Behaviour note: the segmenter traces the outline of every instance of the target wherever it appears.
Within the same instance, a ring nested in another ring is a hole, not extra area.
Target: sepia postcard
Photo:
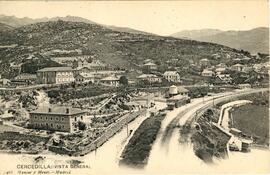
[[[163,174],[247,174],[270,173],[269,126],[269,76],[270,72],[269,51],[269,2],[265,0],[204,0],[150,1],[139,0],[123,1],[78,1],[54,0],[38,1],[31,0],[9,1],[0,1],[0,175],[55,175]]]

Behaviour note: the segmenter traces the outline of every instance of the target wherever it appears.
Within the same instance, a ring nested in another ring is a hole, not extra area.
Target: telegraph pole
[[[126,122],[127,134],[127,138],[129,136],[129,132],[128,125],[127,116],[126,118]],[[131,115],[132,115],[132,114],[131,113]]]

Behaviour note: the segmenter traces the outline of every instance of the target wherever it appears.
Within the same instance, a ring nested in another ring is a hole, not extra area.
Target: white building
[[[233,70],[242,72],[244,67],[246,67],[244,65],[240,64],[234,64],[236,65],[231,66],[232,71]]]
[[[207,77],[213,77],[215,74],[212,70],[204,69],[202,73],[201,74],[202,76]]]
[[[180,82],[181,80],[180,81],[180,76],[178,72],[176,71],[166,71],[164,74],[164,78],[170,82]]]
[[[146,80],[150,82],[151,83],[157,83],[155,82],[160,83],[162,81],[161,78],[153,74],[143,74],[139,76],[138,75],[137,79],[142,80]]]
[[[115,75],[111,76],[101,79],[100,82],[106,85],[111,86],[115,86],[115,87],[119,86],[120,80],[119,82],[120,78],[117,76],[113,76]]]

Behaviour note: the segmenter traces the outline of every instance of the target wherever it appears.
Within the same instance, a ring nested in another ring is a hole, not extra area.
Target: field
[[[269,145],[269,109],[267,105],[260,106],[252,104],[243,106],[237,108],[232,112],[233,120],[233,127],[240,129],[242,132],[248,135],[254,136],[257,138],[256,139],[255,143],[263,145]]]

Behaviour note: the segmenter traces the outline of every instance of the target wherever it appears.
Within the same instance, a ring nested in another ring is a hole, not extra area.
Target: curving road
[[[269,89],[247,89],[249,90],[236,91],[218,94],[214,96],[191,100],[193,101],[191,103],[169,112],[168,113],[164,121],[163,121],[159,136],[154,144],[153,144],[148,163],[146,170],[150,172],[155,172],[156,168],[159,167],[160,173],[164,172],[195,172],[197,171],[190,166],[199,167],[205,170],[209,171],[209,168],[198,158],[194,155],[192,146],[189,142],[185,142],[179,145],[179,139],[181,139],[179,129],[175,126],[183,126],[194,117],[196,116],[196,112],[199,112],[206,109],[214,104],[229,100],[239,96],[266,91]]]

